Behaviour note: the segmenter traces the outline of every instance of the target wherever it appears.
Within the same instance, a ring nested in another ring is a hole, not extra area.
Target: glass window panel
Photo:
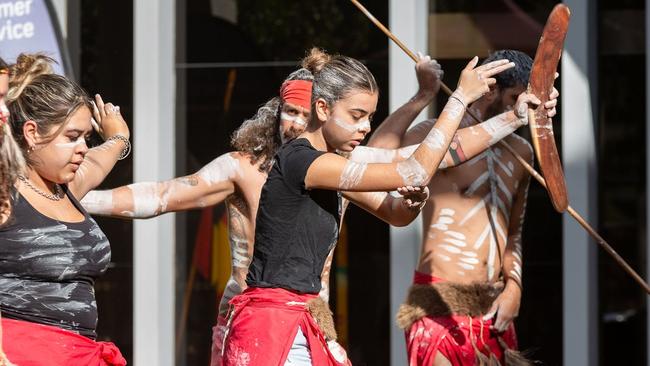
[[[614,2],[598,1],[598,74],[599,102],[597,107],[598,115],[598,182],[599,228],[602,235],[632,267],[643,273],[640,269],[645,268],[646,248],[646,143],[645,139],[646,115],[645,73],[646,69],[645,30],[645,2],[640,0],[627,0]],[[599,301],[600,361],[601,365],[620,364],[644,364],[646,359],[646,295],[630,277],[604,252],[599,252]]]

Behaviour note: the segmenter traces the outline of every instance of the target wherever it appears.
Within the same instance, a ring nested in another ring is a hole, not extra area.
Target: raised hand
[[[128,139],[130,136],[130,132],[128,127],[120,112],[119,106],[115,106],[111,103],[105,103],[100,95],[96,93],[95,98],[95,103],[93,103],[93,126],[100,136],[105,140],[113,136],[120,135]]]
[[[506,59],[494,61],[477,67],[478,61],[478,57],[475,56],[467,65],[461,73],[457,88],[453,95],[463,103],[465,107],[480,98],[490,90],[490,86],[494,85],[497,81],[492,76],[515,66],[515,64]]]
[[[419,86],[419,94],[425,95],[431,98],[435,97],[439,91],[444,72],[439,63],[428,55],[424,56],[418,53],[418,60],[415,67],[416,69],[416,74]]]

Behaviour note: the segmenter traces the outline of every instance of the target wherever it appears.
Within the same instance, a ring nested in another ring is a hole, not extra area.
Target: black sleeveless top
[[[337,191],[316,189],[312,190],[305,189],[304,180],[308,169],[314,160],[325,153],[314,149],[308,140],[301,138],[288,143],[281,147],[276,155],[274,164],[262,189],[256,221],[256,227],[254,253],[247,277],[247,284],[252,287],[279,287],[303,293],[318,293],[321,289],[321,275],[326,258],[338,239],[341,200]]]
[[[21,195],[14,191],[11,216],[5,225],[0,226],[0,311],[4,317],[60,327],[93,339],[96,339],[97,311],[93,285],[96,278],[105,272],[110,261],[110,248],[108,240],[97,224],[82,207],[72,194],[63,186],[65,193],[79,211],[83,213],[85,218],[82,222],[72,223],[55,220],[45,216],[39,212]]]

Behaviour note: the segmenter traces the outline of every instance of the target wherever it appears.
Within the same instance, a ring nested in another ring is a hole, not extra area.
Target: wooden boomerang
[[[650,295],[650,286],[645,281],[591,226],[587,223],[585,219],[570,206],[567,206],[567,211],[596,241],[622,268],[626,272]],[[393,41],[412,59],[417,62],[417,57],[389,30],[380,22],[361,4],[356,0],[350,1],[359,9],[381,30]],[[550,192],[547,187],[545,179],[513,148],[505,141],[502,140],[498,143],[508,150],[527,171],[545,188]],[[449,95],[453,92],[441,80],[441,89]],[[475,120],[479,123],[482,122],[477,116],[468,109],[465,111]]]
[[[549,100],[549,96],[553,89],[555,74],[562,51],[565,38],[568,28],[570,13],[569,9],[566,5],[558,4],[553,9],[549,16],[543,31],[531,70],[528,88],[528,92],[537,96],[541,103],[537,108],[528,110],[529,125],[535,153],[539,162],[553,206],[559,212],[564,212],[568,207],[568,196],[562,166],[556,146],[551,118],[547,118],[544,104]]]

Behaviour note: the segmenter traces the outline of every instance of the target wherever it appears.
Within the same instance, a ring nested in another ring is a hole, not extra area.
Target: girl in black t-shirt
[[[413,154],[396,163],[370,164],[351,161],[334,152],[351,152],[370,131],[370,121],[376,110],[378,88],[373,76],[365,66],[355,59],[343,56],[330,56],[316,48],[303,61],[303,66],[314,74],[311,119],[304,133],[295,140],[280,148],[261,194],[256,225],[255,249],[247,280],[249,287],[243,294],[233,299],[229,333],[226,342],[224,365],[234,365],[245,357],[249,365],[283,365],[286,359],[308,355],[307,364],[346,364],[344,353],[320,330],[324,326],[305,310],[312,307],[320,287],[320,276],[326,257],[338,238],[341,195],[380,217],[384,209],[381,200],[374,200],[357,192],[391,191],[403,186],[426,186],[443,158],[467,106],[487,92],[495,80],[492,76],[513,66],[508,60],[500,60],[477,67],[478,58],[473,58],[462,72],[456,91],[452,94],[435,126]],[[404,209],[405,224],[417,217],[418,210]],[[321,347],[318,343],[326,343],[332,347]],[[294,344],[293,339],[307,341]]]

